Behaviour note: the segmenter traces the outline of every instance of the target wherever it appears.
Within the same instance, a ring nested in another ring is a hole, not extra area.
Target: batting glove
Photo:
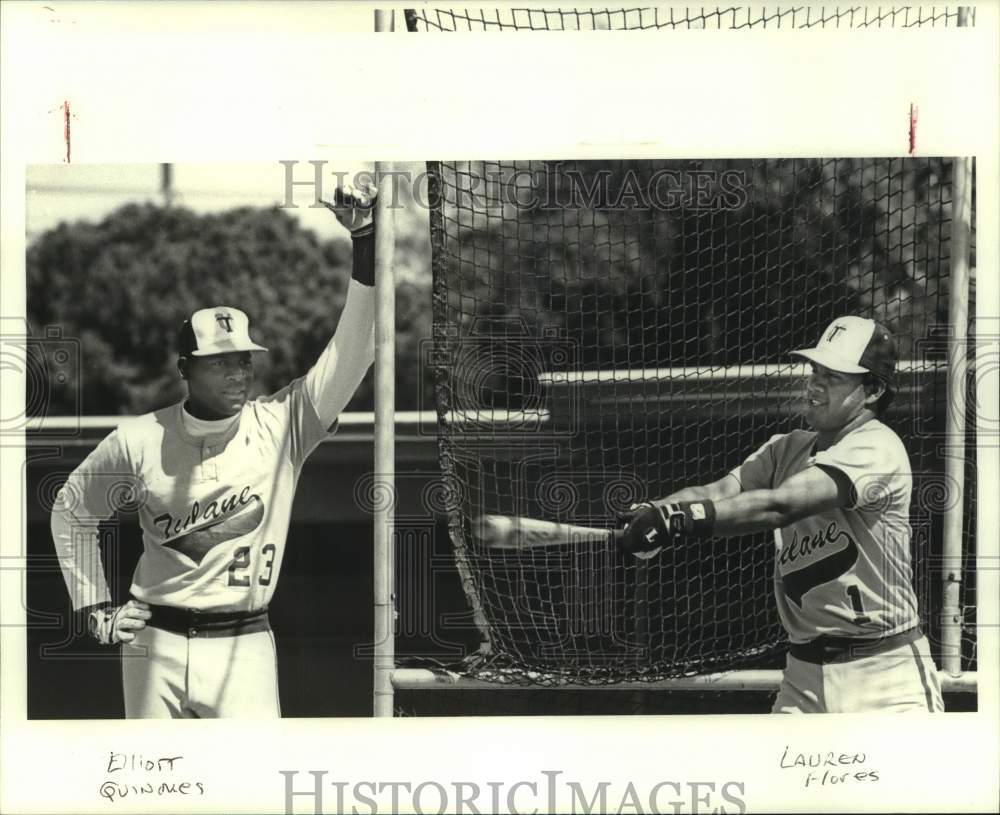
[[[362,189],[356,189],[349,184],[335,190],[333,203],[320,199],[323,204],[334,213],[340,223],[350,230],[353,243],[352,277],[363,285],[370,287],[375,286],[375,242],[374,203],[377,196],[377,188],[369,183]]]
[[[666,517],[662,508],[648,502],[630,507],[627,522],[618,541],[623,550],[639,557],[653,557],[670,539],[670,532]]]
[[[145,628],[147,620],[151,619],[151,613],[147,604],[136,600],[130,600],[123,605],[116,607],[109,606],[91,612],[89,616],[89,628],[91,636],[103,645],[133,642],[136,632]]]
[[[377,188],[371,184],[366,184],[361,187],[356,188],[349,184],[336,188],[332,202],[320,197],[320,203],[333,212],[339,222],[351,232],[352,238],[359,238],[374,233],[374,203],[377,196]]]

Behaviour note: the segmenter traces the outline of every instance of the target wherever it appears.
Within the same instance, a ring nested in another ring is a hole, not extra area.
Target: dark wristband
[[[353,262],[352,277],[360,283],[370,287],[375,285],[375,233],[373,228],[360,234],[356,234],[352,237],[353,249]]]
[[[684,535],[700,538],[709,537],[713,534],[716,516],[716,510],[711,500],[706,499],[692,502],[681,502],[677,505],[684,517]]]

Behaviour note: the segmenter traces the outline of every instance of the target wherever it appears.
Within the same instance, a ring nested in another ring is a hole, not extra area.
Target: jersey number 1
[[[858,558],[858,548],[852,537],[847,536],[848,543],[845,548],[824,557],[801,569],[783,575],[786,597],[801,609],[803,595],[808,591],[838,578],[854,566]],[[847,585],[846,591],[855,615],[854,623],[860,625],[871,621],[870,617],[865,613],[859,588],[855,585]]]
[[[228,585],[238,587],[249,587],[251,583],[250,576],[244,572],[250,567],[250,555],[251,547],[243,546],[236,549],[234,553],[234,558],[228,569],[229,576]],[[276,551],[275,545],[270,543],[263,546],[261,553],[265,560],[263,565],[264,569],[258,579],[258,584],[264,586],[269,585],[272,577],[274,556]]]
[[[856,585],[850,585],[846,587],[846,592],[851,601],[852,607],[856,615],[854,622],[856,624],[863,624],[871,621],[869,617],[865,614],[859,589]]]

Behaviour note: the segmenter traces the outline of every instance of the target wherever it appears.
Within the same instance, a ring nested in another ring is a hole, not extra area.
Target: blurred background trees
[[[179,400],[184,391],[176,370],[175,338],[182,321],[198,308],[219,303],[241,308],[250,315],[253,336],[270,351],[257,356],[258,392],[274,391],[309,369],[334,332],[345,298],[351,271],[350,240],[322,240],[284,209],[243,207],[219,213],[198,214],[187,208],[144,203],[123,206],[97,222],[63,223],[37,236],[27,254],[27,297],[30,335],[40,337],[48,325],[60,328],[63,338],[79,341],[81,367],[65,384],[50,379],[46,412],[53,416],[73,411],[78,387],[83,415],[142,413]],[[430,334],[429,278],[423,284],[404,274],[398,287],[397,340],[402,356],[398,387],[401,407],[417,401],[417,367],[405,358],[419,350],[419,339]],[[372,385],[369,374],[348,409],[372,410]],[[410,251],[405,234],[400,241],[401,252]]]
[[[938,158],[846,159],[672,160],[442,163],[445,200],[439,249],[447,258],[449,323],[464,325],[466,330],[502,336],[514,322],[536,337],[547,330],[573,346],[572,365],[586,369],[715,366],[788,361],[787,350],[812,345],[827,322],[842,313],[875,318],[896,332],[903,360],[919,356],[918,341],[947,322],[947,283],[950,267],[950,159]],[[594,207],[566,206],[590,195]],[[529,208],[513,206],[513,200],[540,202]],[[482,179],[500,179],[492,187]]]
[[[944,158],[473,163],[468,175],[448,180],[458,192],[490,176],[502,179],[507,189],[485,187],[444,205],[447,242],[439,248],[448,285],[449,323],[494,335],[515,323],[532,333],[554,332],[576,347],[566,364],[586,368],[712,365],[785,361],[787,349],[813,343],[824,322],[839,313],[863,314],[883,321],[899,334],[902,358],[912,357],[915,341],[946,321],[951,162]],[[351,246],[347,236],[322,237],[302,223],[309,210],[253,205],[202,213],[183,205],[146,202],[123,205],[98,220],[66,220],[32,235],[27,257],[27,301],[30,331],[36,338],[55,325],[65,338],[79,342],[81,367],[61,383],[47,371],[49,416],[81,409],[84,414],[134,414],[161,407],[181,397],[173,347],[178,326],[197,307],[228,304],[249,312],[255,337],[271,351],[259,357],[258,390],[270,393],[308,370],[336,328],[350,274]],[[431,270],[426,207],[413,206],[413,191],[404,185],[397,217],[397,408],[432,408],[434,382],[424,372],[431,329]],[[680,178],[667,207],[650,200],[647,180],[665,170]],[[355,410],[372,410],[371,375],[348,406]],[[566,205],[604,173],[590,206]],[[528,207],[511,204],[511,196],[540,204]]]

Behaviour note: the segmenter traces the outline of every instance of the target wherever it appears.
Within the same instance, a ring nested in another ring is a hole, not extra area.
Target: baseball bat
[[[622,530],[613,530],[546,521],[531,518],[494,515],[482,515],[473,521],[473,530],[475,538],[484,548],[494,550],[521,550],[560,546],[607,542],[618,540]]]

